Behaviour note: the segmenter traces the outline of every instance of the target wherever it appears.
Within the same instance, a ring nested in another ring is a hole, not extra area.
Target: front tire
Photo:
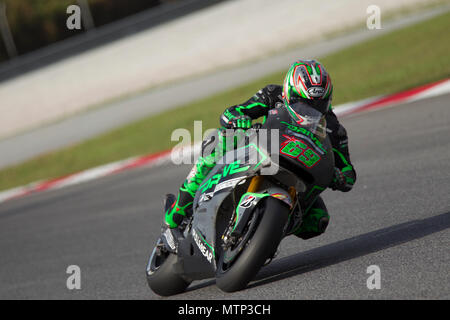
[[[246,232],[254,233],[245,241],[244,247],[239,255],[233,263],[231,267],[226,268],[223,260],[224,254],[220,258],[216,275],[216,283],[219,288],[226,292],[232,292],[244,289],[247,285],[256,275],[267,259],[271,257],[276,251],[284,235],[284,228],[289,216],[289,208],[283,203],[273,198],[269,197],[262,201],[263,206],[259,206],[255,209],[254,218],[259,219],[258,223]]]

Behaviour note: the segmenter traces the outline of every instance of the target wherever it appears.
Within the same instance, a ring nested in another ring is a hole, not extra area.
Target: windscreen
[[[326,134],[326,122],[324,114],[323,114],[312,107],[306,104],[301,102],[291,104],[287,107],[291,116],[297,124],[305,128],[314,134],[321,138],[325,138]]]

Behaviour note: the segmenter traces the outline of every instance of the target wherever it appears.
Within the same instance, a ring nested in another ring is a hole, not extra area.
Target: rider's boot
[[[170,228],[177,228],[182,223],[185,218],[191,217],[192,213],[192,207],[193,197],[188,193],[180,190],[177,197],[172,194],[166,196],[165,215],[165,221],[166,225]]]
[[[167,212],[169,208],[171,208],[176,201],[177,199],[175,195],[171,194],[166,194],[164,201],[164,212]]]
[[[167,206],[165,209],[165,223],[171,228],[178,228],[184,219],[191,217],[193,212],[192,207],[194,197],[196,192],[204,179],[215,165],[213,156],[206,157],[200,157],[196,164],[191,171],[181,187],[176,198],[172,194],[166,202]]]
[[[305,240],[314,237],[318,236],[323,233],[324,233],[328,225],[330,216],[329,215],[326,207],[321,197],[319,196],[305,215],[302,223],[298,229],[294,231],[295,235]]]

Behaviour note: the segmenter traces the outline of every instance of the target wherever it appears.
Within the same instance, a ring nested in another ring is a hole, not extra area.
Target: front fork
[[[228,228],[223,237],[224,240],[239,238],[252,214],[252,213],[259,201],[266,197],[272,197],[287,204],[291,210],[290,216],[285,231],[288,232],[301,224],[301,211],[295,187],[291,186],[286,192],[286,190],[276,186],[270,186],[265,189],[263,188],[264,176],[258,176],[260,175],[252,177],[252,178],[246,192],[241,197],[237,204]]]
[[[264,180],[263,176],[258,175],[253,177],[247,190],[247,193],[254,193],[258,191]]]
[[[296,188],[293,186],[288,187],[288,193],[290,200],[290,210],[291,208],[288,224],[286,225],[285,232],[286,235],[292,234],[292,231],[297,229],[302,223],[303,211],[301,207]],[[254,193],[261,189],[260,188],[264,180],[264,176],[256,176],[252,178],[252,179],[248,188],[247,193]],[[280,194],[271,194],[271,196],[276,198],[280,196]]]

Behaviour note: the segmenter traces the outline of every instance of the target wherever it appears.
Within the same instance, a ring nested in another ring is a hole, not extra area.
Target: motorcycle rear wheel
[[[150,257],[146,273],[147,277],[147,281],[149,286],[153,292],[161,296],[170,296],[184,292],[191,282],[184,279],[178,274],[176,273],[175,266],[177,261],[177,257],[175,254],[167,252],[162,254],[158,254],[156,246]]]

